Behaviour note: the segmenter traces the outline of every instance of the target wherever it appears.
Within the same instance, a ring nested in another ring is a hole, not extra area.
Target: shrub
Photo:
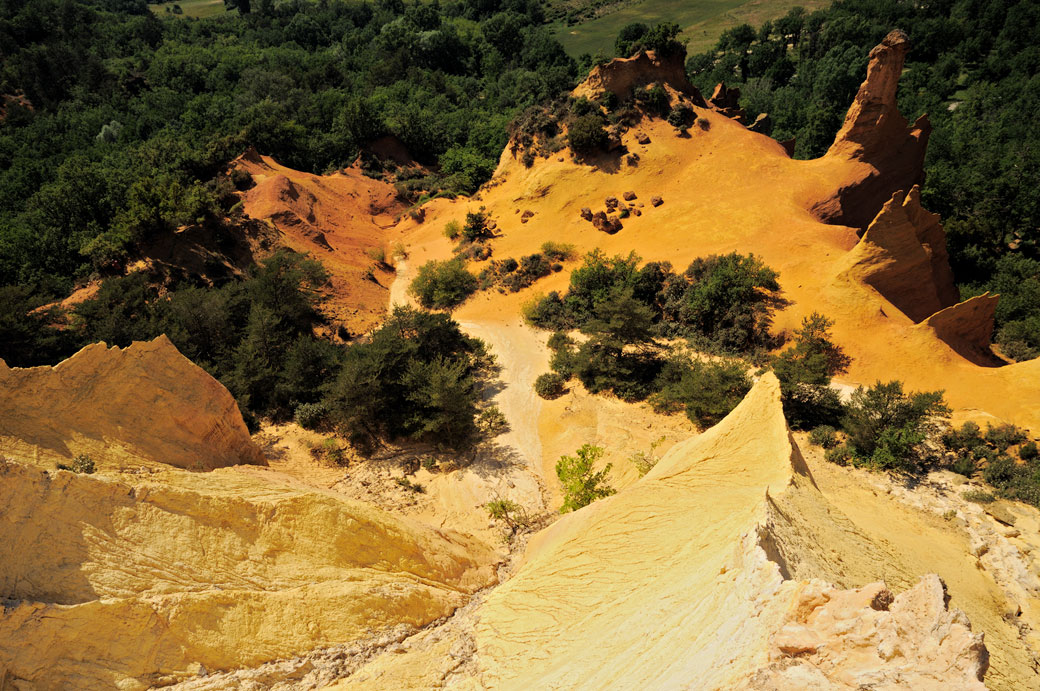
[[[547,342],[547,347],[554,352],[571,347],[571,346],[575,345],[575,341],[565,331],[555,331],[550,337]]]
[[[1019,457],[1024,461],[1036,460],[1040,455],[1036,442],[1030,441],[1021,446],[1019,449]]]
[[[512,500],[504,499],[497,499],[484,504],[485,508],[491,518],[503,521],[509,529],[509,536],[512,537],[517,531],[530,525],[530,519],[522,506]]]
[[[382,247],[376,247],[374,248],[370,248],[365,252],[367,256],[379,265],[386,265],[386,250]]]
[[[567,137],[568,143],[575,154],[580,157],[592,156],[603,151],[607,146],[609,139],[608,134],[604,128],[606,121],[600,113],[590,113],[576,118],[571,124],[568,130]]]
[[[295,422],[303,428],[309,430],[319,430],[324,428],[328,422],[329,410],[327,405],[323,402],[307,403],[298,405],[295,410],[294,417]]]
[[[479,413],[476,422],[478,428],[483,435],[487,437],[492,437],[502,433],[508,429],[508,424],[506,418],[497,405],[490,405]]]
[[[836,434],[837,430],[833,427],[828,425],[822,425],[813,429],[809,437],[809,442],[813,445],[819,446],[825,449],[830,449],[838,445],[838,440]]]
[[[667,118],[667,122],[681,132],[687,130],[694,122],[696,117],[692,107],[684,103],[678,103],[669,112]]]
[[[602,471],[594,472],[593,465],[603,456],[604,448],[585,444],[577,451],[575,456],[562,456],[556,464],[556,472],[564,494],[564,502],[559,512],[564,513],[582,508],[599,499],[613,495],[617,492],[606,483],[606,478],[613,465],[608,463]]]
[[[850,451],[856,459],[882,469],[915,470],[920,459],[918,447],[926,437],[926,424],[930,418],[948,415],[950,411],[945,404],[941,391],[904,394],[901,382],[893,381],[883,384],[879,382],[868,389],[860,387],[853,393],[842,422],[843,427],[848,436],[848,444]]]
[[[711,125],[711,121],[707,118],[701,117],[696,120],[696,124],[701,130],[706,131],[710,130]]]
[[[993,503],[996,499],[995,495],[980,489],[972,489],[964,492],[961,496],[967,501],[983,504],[984,503]]]
[[[92,458],[86,454],[79,454],[72,459],[69,464],[58,463],[56,468],[77,473],[88,474],[93,474],[96,470],[96,465]]]
[[[1001,454],[989,461],[983,471],[983,478],[990,484],[999,488],[1008,485],[1016,473],[1017,468],[1013,460],[1008,456]]]
[[[324,400],[329,407],[331,421],[363,452],[370,451],[382,439],[393,440],[402,437],[456,449],[466,448],[479,437],[476,421],[482,385],[491,375],[492,360],[483,343],[462,333],[450,316],[397,307],[384,325],[372,333],[368,342],[354,344],[346,351],[339,377],[331,384]]]
[[[462,228],[458,221],[452,220],[445,225],[444,234],[449,240],[456,240],[461,236]]]
[[[565,329],[574,327],[574,321],[570,315],[558,291],[552,291],[546,297],[534,296],[522,306],[521,311],[526,322],[537,327],[547,329]]]
[[[952,471],[967,477],[972,477],[977,470],[977,464],[974,456],[969,452],[964,452],[958,454],[950,468]]]
[[[404,477],[399,478],[395,478],[395,483],[399,486],[408,491],[415,493],[425,493],[425,487],[419,483],[414,482]]]
[[[418,300],[423,307],[442,309],[454,307],[462,302],[478,288],[477,278],[465,268],[461,260],[449,260],[447,261],[429,261],[421,267],[409,290]]]
[[[540,248],[542,253],[551,261],[564,261],[574,259],[576,254],[574,245],[567,243],[559,243],[551,241],[546,241]]]
[[[960,429],[951,428],[943,436],[942,441],[949,448],[955,450],[972,450],[983,445],[984,440],[979,427],[976,423],[969,421],[964,423]]]
[[[1011,424],[1003,424],[995,426],[988,425],[985,435],[985,440],[1001,452],[1005,451],[1011,446],[1019,444],[1026,441],[1027,437],[1024,430]]]
[[[683,274],[670,276],[665,280],[662,292],[664,317],[675,325],[671,330],[677,335],[692,337],[724,352],[749,353],[770,343],[769,331],[773,309],[784,304],[779,294],[778,274],[753,255],[727,254],[696,258]]]
[[[843,410],[838,393],[828,387],[832,376],[846,371],[850,360],[839,347],[830,340],[829,329],[834,323],[824,316],[815,312],[803,319],[801,327],[795,331],[795,343],[774,359],[773,368],[781,384],[784,409],[789,425],[796,429],[810,429],[822,425],[838,425]]]
[[[534,388],[537,395],[544,399],[551,400],[557,398],[562,395],[565,391],[566,378],[560,374],[555,372],[550,372],[539,375],[535,382]]]
[[[482,207],[476,212],[471,212],[467,213],[465,223],[462,229],[461,234],[464,241],[472,243],[492,238],[494,234],[488,226],[489,217],[484,208]]]
[[[851,452],[846,444],[841,444],[826,451],[825,455],[825,459],[838,465],[845,466],[851,462],[853,457]]]
[[[691,362],[682,358],[673,358],[666,363],[658,379],[659,392],[650,400],[655,409],[663,412],[684,408],[689,419],[703,429],[718,423],[735,408],[751,388],[751,382],[742,363],[734,361]]]
[[[826,385],[818,385],[799,383],[785,386],[781,381],[782,399],[785,416],[790,427],[797,430],[813,429],[819,426],[839,426],[845,410],[838,391]]]
[[[662,436],[651,443],[649,451],[638,451],[631,455],[628,460],[635,466],[640,477],[644,476],[655,467],[660,459],[655,454],[656,449],[666,438]]]

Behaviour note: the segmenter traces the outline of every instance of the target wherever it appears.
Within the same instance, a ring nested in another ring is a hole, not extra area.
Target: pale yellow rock
[[[0,477],[0,590],[9,600],[0,619],[0,667],[12,678],[33,681],[40,688],[138,688],[187,676],[198,663],[210,671],[254,665],[334,644],[352,642],[397,625],[419,627],[450,613],[474,591],[495,581],[492,550],[478,540],[435,530],[336,495],[279,485],[226,469],[203,474],[174,470],[139,476],[104,477],[66,472],[47,473],[28,465],[2,461]]]
[[[161,336],[149,342],[136,342],[126,349],[108,348],[103,342],[90,345],[54,367],[11,368],[0,362],[0,453],[52,464],[85,452],[102,466],[151,462],[201,470],[243,463],[264,463],[261,452],[251,441],[234,398],[217,380],[179,353],[167,337]]]

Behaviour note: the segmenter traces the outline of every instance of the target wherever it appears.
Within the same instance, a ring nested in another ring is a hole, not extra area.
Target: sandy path
[[[486,342],[494,353],[501,368],[490,397],[506,418],[509,429],[494,440],[510,462],[493,474],[474,468],[465,469],[461,472],[428,479],[430,489],[438,494],[438,503],[452,515],[466,514],[467,509],[495,498],[507,497],[519,502],[530,511],[540,512],[545,506],[544,496],[545,478],[541,477],[542,447],[539,432],[539,418],[543,402],[534,392],[534,382],[538,375],[548,370],[549,355],[543,339],[535,331],[524,325],[518,317],[486,313],[470,304],[465,318],[455,317],[463,331]],[[396,263],[396,276],[390,288],[390,307],[415,304],[406,291],[414,276],[410,265],[403,260]]]

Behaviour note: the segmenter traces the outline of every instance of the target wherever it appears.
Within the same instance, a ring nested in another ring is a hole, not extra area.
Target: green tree
[[[559,512],[564,513],[576,510],[588,505],[597,500],[615,494],[616,490],[607,484],[606,479],[612,467],[609,463],[600,471],[593,471],[594,464],[603,456],[604,448],[585,443],[573,456],[562,456],[556,464],[556,472],[564,494],[564,501]]]

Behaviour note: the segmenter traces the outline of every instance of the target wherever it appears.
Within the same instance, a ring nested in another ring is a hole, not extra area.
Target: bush
[[[565,331],[555,331],[550,337],[547,342],[547,346],[551,351],[556,352],[560,350],[569,348],[575,344],[574,339],[569,336]]]
[[[1019,444],[1026,441],[1027,437],[1024,430],[1011,424],[1004,424],[995,426],[988,425],[985,437],[986,442],[1002,452],[1007,450],[1011,446]]]
[[[568,143],[574,153],[580,157],[592,156],[603,151],[607,146],[609,139],[608,134],[604,128],[606,121],[600,113],[592,113],[577,117],[568,128],[567,138]]]
[[[383,326],[372,333],[369,342],[355,344],[347,349],[341,370],[324,399],[330,411],[330,419],[360,451],[369,452],[383,439],[392,440],[403,437],[454,449],[464,449],[480,438],[476,422],[483,383],[491,376],[492,360],[483,342],[465,335],[447,315],[429,313],[407,308],[396,308]]]
[[[1037,459],[1040,454],[1036,442],[1030,441],[1021,446],[1019,449],[1019,457],[1024,461],[1029,461]]]
[[[951,470],[966,477],[972,477],[977,470],[977,464],[974,456],[970,453],[962,453],[957,455],[953,463],[950,467]]]
[[[984,445],[984,439],[978,425],[971,421],[964,423],[960,429],[951,428],[943,436],[942,441],[949,448],[953,450],[971,450]]]
[[[830,449],[838,445],[838,440],[836,434],[837,430],[833,426],[824,425],[814,428],[810,434],[809,439],[810,444],[819,446],[825,449]]]
[[[497,405],[491,405],[481,411],[477,418],[476,423],[479,430],[484,436],[489,438],[505,432],[508,428],[508,424],[504,415]]]
[[[490,517],[494,519],[503,521],[509,529],[509,536],[512,537],[517,531],[530,525],[530,519],[522,506],[512,500],[504,499],[496,499],[484,505]]]
[[[756,349],[770,345],[769,329],[773,310],[784,303],[779,294],[778,273],[768,267],[753,255],[730,254],[696,258],[683,274],[670,276],[665,280],[662,292],[664,319],[674,323],[671,331],[678,335],[693,337],[709,347],[732,353],[750,353]]]
[[[718,423],[735,408],[751,388],[751,382],[743,363],[733,361],[691,362],[682,358],[673,358],[666,363],[658,379],[659,392],[653,396],[651,402],[655,409],[664,412],[684,408],[689,419],[703,429]]]
[[[553,291],[544,297],[534,296],[522,306],[521,311],[526,322],[534,326],[545,329],[565,329],[572,328],[575,324],[558,291]]]
[[[683,103],[679,103],[670,110],[667,117],[667,122],[681,132],[687,130],[694,122],[696,118],[693,108],[687,104]]]
[[[467,213],[465,223],[462,229],[461,234],[464,241],[472,243],[492,238],[494,234],[488,226],[489,217],[484,208],[482,206],[479,211]]]
[[[564,494],[564,502],[559,512],[564,513],[582,508],[597,500],[615,494],[616,490],[606,484],[606,478],[613,465],[608,463],[603,470],[594,473],[593,466],[602,456],[605,449],[585,443],[577,452],[575,456],[562,456],[556,464],[556,472]]]
[[[69,464],[58,463],[56,468],[77,473],[88,474],[93,474],[96,470],[96,465],[92,458],[86,454],[79,454],[73,458]]]
[[[462,228],[458,221],[452,220],[445,225],[444,234],[449,240],[456,240],[461,236]]]
[[[540,248],[542,253],[551,261],[559,262],[574,259],[576,254],[574,245],[567,243],[559,243],[551,241],[546,241]]]
[[[559,373],[553,372],[540,374],[535,381],[534,389],[537,395],[544,399],[551,400],[557,398],[565,393],[565,386],[567,379]]]
[[[844,466],[849,465],[853,458],[853,456],[846,444],[842,444],[826,451],[825,455],[825,459],[838,465]]]
[[[967,501],[983,504],[984,503],[993,503],[997,498],[992,494],[983,490],[975,489],[965,491],[961,496]]]
[[[294,415],[295,422],[303,428],[309,430],[320,430],[324,428],[328,422],[329,410],[326,404],[322,402],[308,403],[297,405]]]
[[[943,399],[942,391],[904,394],[901,382],[893,381],[883,384],[879,382],[868,389],[860,387],[853,393],[842,422],[843,427],[848,436],[848,445],[851,453],[858,461],[870,464],[880,469],[916,470],[921,459],[918,446],[926,439],[926,425],[930,418],[946,416],[950,412]]]
[[[632,455],[628,459],[635,467],[640,477],[644,477],[660,460],[655,454],[656,449],[666,438],[662,436],[651,443],[649,451],[638,451]]]
[[[454,307],[462,302],[477,290],[478,284],[477,278],[465,268],[461,260],[450,260],[446,261],[429,261],[421,267],[409,290],[424,308],[444,309]]]

